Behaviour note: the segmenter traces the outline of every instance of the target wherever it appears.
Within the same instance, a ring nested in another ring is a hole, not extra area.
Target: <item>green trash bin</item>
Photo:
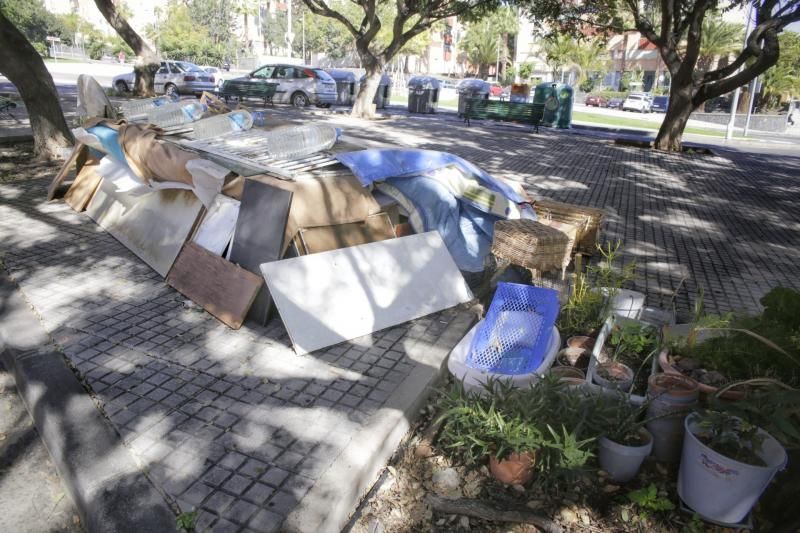
[[[565,129],[571,127],[571,118],[573,103],[573,88],[567,85],[548,82],[537,85],[535,89],[533,104],[543,107],[543,117],[541,121],[542,126],[556,127]]]

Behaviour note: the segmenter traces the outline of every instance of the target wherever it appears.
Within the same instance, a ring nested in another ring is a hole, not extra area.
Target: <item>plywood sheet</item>
[[[280,260],[283,247],[284,234],[293,193],[248,178],[244,183],[239,214],[236,224],[231,250],[230,260],[254,274],[260,275],[259,266],[264,263]],[[247,317],[262,325],[266,325],[272,300],[265,286],[259,293]]]
[[[82,142],[77,142],[56,176],[54,178],[48,188],[47,195],[47,200],[50,201],[54,199],[57,191],[68,174],[72,165],[76,162],[84,146]]]
[[[181,190],[161,190],[138,196],[134,196],[116,191],[113,184],[104,179],[87,208],[88,215],[163,277],[165,277],[190,234],[203,205],[191,191]]]
[[[370,216],[363,222],[344,224],[303,229],[299,231],[299,240],[305,253],[316,253],[390,239],[395,237],[394,230],[387,214],[383,213]]]
[[[241,326],[248,311],[263,283],[262,278],[239,267],[193,242],[187,242],[175,262],[167,278],[167,283],[234,330]]]
[[[99,161],[90,161],[83,166],[68,190],[65,195],[65,201],[74,211],[81,212],[85,210],[102,180],[102,176],[96,171],[99,165]]]
[[[192,240],[202,247],[216,255],[221,256],[232,239],[240,208],[240,202],[231,198],[218,194],[200,224]]]
[[[387,240],[263,264],[261,270],[297,353],[303,354],[358,337],[472,300],[471,292],[437,232],[427,233]]]

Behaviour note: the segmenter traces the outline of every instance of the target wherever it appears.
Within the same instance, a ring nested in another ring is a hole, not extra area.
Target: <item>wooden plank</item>
[[[260,264],[280,260],[285,230],[293,193],[248,178],[244,183],[239,214],[236,225],[231,250],[230,260],[255,274],[260,274]],[[259,293],[247,317],[264,326],[268,319],[272,300],[265,286]]]
[[[421,234],[387,240],[263,264],[261,270],[297,353],[304,354],[433,313],[472,300],[471,292],[437,232],[429,232]]]
[[[157,272],[165,278],[181,249],[191,232],[202,208],[202,204],[193,192],[185,190],[159,190],[139,196],[118,192],[109,180],[103,180],[87,209],[87,214],[96,222]]]
[[[210,252],[193,242],[187,242],[175,262],[167,278],[168,284],[200,306],[229,327],[236,329],[240,328],[246,315],[263,284],[262,278]]]
[[[97,189],[102,181],[102,177],[96,172],[99,162],[87,162],[78,174],[65,195],[64,200],[72,209],[78,212],[84,211],[90,202]]]
[[[77,142],[74,146],[70,154],[49,186],[47,193],[47,201],[53,200],[59,187],[60,187],[70,170],[72,165],[76,162],[81,151],[84,146],[82,142]]]
[[[306,253],[318,253],[346,247],[381,241],[395,237],[394,229],[387,214],[380,213],[369,217],[363,222],[343,224],[310,228],[300,230],[300,239]]]

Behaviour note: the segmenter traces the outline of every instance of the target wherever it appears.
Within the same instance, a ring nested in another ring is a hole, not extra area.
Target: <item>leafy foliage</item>
[[[461,43],[461,48],[466,52],[470,62],[478,67],[479,77],[485,77],[488,71],[488,67],[495,64],[500,55],[507,57],[508,38],[518,32],[518,23],[515,12],[511,7],[503,7],[486,17],[467,26],[467,32]]]
[[[651,483],[648,487],[628,492],[626,496],[628,500],[645,510],[652,511],[669,511],[674,509],[675,505],[668,499],[659,495],[656,485]]]
[[[562,306],[557,322],[557,326],[562,335],[569,336],[590,334],[598,330],[604,322],[607,307],[604,295],[599,291],[593,289],[586,276],[582,273],[578,273],[567,303]]]
[[[193,531],[195,527],[198,516],[198,511],[192,511],[190,512],[184,512],[180,514],[176,517],[176,528],[188,531]]]
[[[583,467],[592,455],[589,445],[595,440],[591,419],[593,400],[587,395],[570,393],[554,376],[546,376],[543,380],[527,389],[513,388],[510,383],[489,380],[484,395],[474,392],[466,392],[461,382],[457,382],[447,389],[440,391],[439,406],[443,411],[440,419],[444,422],[438,443],[452,455],[468,464],[474,464],[493,454],[502,459],[511,453],[537,450],[536,470],[549,473],[550,483],[567,477]]]
[[[763,91],[762,108],[776,108],[781,101],[787,97],[800,97],[800,33],[788,31],[780,35],[779,39],[781,53],[778,62],[763,75]]]
[[[764,462],[757,454],[762,448],[764,436],[758,431],[758,427],[744,420],[735,417],[723,412],[708,410],[698,414],[698,425],[701,430],[696,436],[707,446],[713,450],[729,458],[748,464],[759,466],[765,466]]]

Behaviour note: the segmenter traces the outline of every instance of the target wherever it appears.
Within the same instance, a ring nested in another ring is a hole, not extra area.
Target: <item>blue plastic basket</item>
[[[476,330],[467,359],[467,366],[505,375],[518,375],[532,372],[542,364],[559,310],[557,291],[549,289],[511,283],[500,283],[485,317]]]

